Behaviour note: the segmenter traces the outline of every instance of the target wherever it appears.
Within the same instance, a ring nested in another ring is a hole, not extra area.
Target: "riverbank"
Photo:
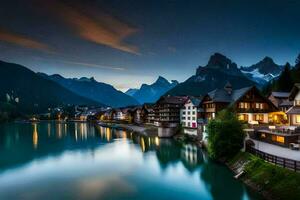
[[[272,200],[280,199],[285,200],[298,200],[300,196],[300,173],[299,173],[268,163],[261,159],[251,154],[245,152],[241,152],[233,158],[228,161],[227,164],[231,170],[235,172],[239,176],[238,178],[250,187],[261,194],[264,198]]]
[[[127,124],[115,122],[96,122],[98,125],[111,128],[122,129],[138,133],[142,135],[149,136],[157,136],[158,134],[158,127],[157,127],[150,125],[139,125]]]

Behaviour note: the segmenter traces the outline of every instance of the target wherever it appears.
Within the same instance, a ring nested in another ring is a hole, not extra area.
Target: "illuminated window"
[[[258,114],[254,115],[255,120],[258,121],[263,121],[264,120],[264,116],[261,114]]]
[[[266,138],[266,136],[263,132],[261,135],[261,138]]]
[[[242,114],[241,113],[238,117],[239,120],[244,121],[244,115]]]
[[[280,143],[284,143],[285,142],[285,138],[281,136],[272,135],[272,141],[279,142]]]
[[[277,142],[284,143],[284,137],[281,136],[277,136],[276,140],[277,138]]]
[[[244,109],[249,109],[250,107],[250,103],[244,102],[240,102],[239,104],[239,108]]]
[[[261,111],[264,107],[264,104],[262,103],[255,103],[255,108],[257,109],[261,109]]]
[[[300,123],[300,115],[296,115],[296,123]]]

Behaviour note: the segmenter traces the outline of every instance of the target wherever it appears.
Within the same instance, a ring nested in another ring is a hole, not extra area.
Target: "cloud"
[[[60,61],[66,64],[78,65],[83,66],[94,67],[106,69],[118,70],[121,71],[125,70],[125,68],[119,67],[106,66],[95,64],[83,62],[66,61],[65,61]]]
[[[90,67],[100,68],[105,69],[121,71],[126,70],[126,69],[122,67],[118,67],[105,65],[101,65],[92,63],[84,62],[75,61],[67,60],[62,60],[55,58],[57,59],[49,59],[40,57],[36,57],[35,55],[34,59],[41,60],[52,61],[74,66],[74,65]]]
[[[28,48],[33,49],[41,50],[47,52],[52,52],[49,47],[49,46],[43,43],[39,42],[35,40],[20,34],[16,33],[15,33],[1,29],[0,30],[0,41],[1,41],[17,45]]]
[[[83,12],[82,6],[81,9],[67,5],[56,1],[51,3],[50,9],[55,15],[59,15],[60,19],[75,31],[75,33],[84,39],[95,43],[103,45],[126,52],[135,54],[139,54],[138,48],[136,46],[127,44],[123,40],[135,34],[138,30],[132,27],[127,24],[122,22],[114,17],[103,13],[98,11],[96,12],[90,8],[84,11],[88,13]]]

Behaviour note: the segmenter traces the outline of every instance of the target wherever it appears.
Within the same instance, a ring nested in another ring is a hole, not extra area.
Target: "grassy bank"
[[[228,162],[229,167],[236,171],[239,167],[243,166],[245,173],[241,176],[241,180],[259,192],[268,199],[299,200],[300,198],[300,173],[294,172],[290,170],[268,163],[261,159],[251,154],[247,153],[241,152]]]

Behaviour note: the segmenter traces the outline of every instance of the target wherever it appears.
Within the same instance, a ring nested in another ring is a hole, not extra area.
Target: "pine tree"
[[[289,92],[292,88],[294,84],[293,79],[292,81],[291,70],[291,65],[288,63],[285,64],[284,69],[280,75],[278,79],[274,84],[273,90],[274,88],[277,91],[282,91]]]
[[[295,66],[298,70],[300,67],[300,55],[299,53],[296,59],[295,63],[296,65]]]

